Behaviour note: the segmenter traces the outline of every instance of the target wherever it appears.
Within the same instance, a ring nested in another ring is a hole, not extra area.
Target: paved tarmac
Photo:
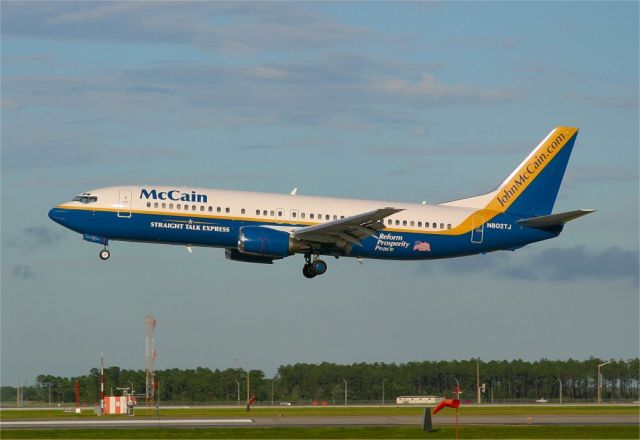
[[[227,418],[128,418],[70,419],[40,419],[0,421],[0,429],[40,429],[63,428],[90,428],[105,429],[114,428],[167,427],[214,427],[218,426],[251,427],[284,427],[393,426],[409,425],[422,426],[422,416],[347,416],[325,417],[315,416],[313,417],[283,417]],[[460,425],[625,425],[640,425],[639,415],[538,415],[530,417],[519,415],[489,416],[477,416],[469,415],[460,417]],[[433,426],[455,424],[455,416],[434,416]]]

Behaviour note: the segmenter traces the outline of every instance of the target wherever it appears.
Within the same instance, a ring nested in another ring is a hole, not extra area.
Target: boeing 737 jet
[[[110,258],[109,241],[123,241],[183,245],[191,252],[192,246],[224,248],[227,260],[269,264],[294,254],[304,254],[303,275],[308,278],[324,274],[328,266],[321,256],[347,257],[398,260],[421,260],[456,257],[502,250],[514,250],[531,243],[557,237],[567,222],[592,212],[587,209],[551,214],[578,131],[577,127],[558,127],[551,131],[504,181],[490,193],[434,205],[334,198],[297,195],[295,190],[288,194],[230,191],[203,188],[129,185],[104,188],[84,192],[50,210],[49,217],[54,221],[82,235],[84,239],[104,246],[99,255],[102,260]]]

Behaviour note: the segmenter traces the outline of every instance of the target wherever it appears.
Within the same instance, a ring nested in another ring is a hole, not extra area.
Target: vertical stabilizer
[[[496,212],[507,212],[527,216],[539,216],[551,214],[578,131],[578,128],[569,127],[557,127],[548,134],[536,147],[509,175],[494,192],[478,196],[445,203],[441,205],[485,209]]]

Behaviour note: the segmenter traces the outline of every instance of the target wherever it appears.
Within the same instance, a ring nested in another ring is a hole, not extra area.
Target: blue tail
[[[493,192],[479,196],[443,203],[442,205],[467,207],[514,214],[527,218],[547,215],[551,213],[579,130],[571,127],[555,127],[536,147]]]
[[[573,129],[573,133],[561,133],[554,135],[552,131],[551,142],[535,150],[533,157],[519,170],[526,173],[529,168],[536,172],[536,164],[545,159],[545,155],[549,155],[546,149],[552,149],[555,142],[558,141],[555,154],[547,159],[541,171],[533,175],[533,180],[515,199],[510,205],[505,212],[534,217],[550,214],[553,209],[578,132],[577,128]],[[514,186],[510,188],[504,188],[498,192],[504,194]]]

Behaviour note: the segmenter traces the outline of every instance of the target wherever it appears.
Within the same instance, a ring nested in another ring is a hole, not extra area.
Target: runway
[[[385,426],[422,425],[422,417],[416,416],[359,416],[329,417],[316,416],[312,417],[266,417],[244,418],[132,418],[127,417],[90,419],[52,419],[0,421],[0,429],[41,429],[64,428],[85,428],[107,429],[111,428],[192,427],[306,427]],[[460,416],[460,425],[572,425],[576,426],[599,425],[640,425],[638,415],[539,415],[530,417],[519,415],[489,416],[469,416]],[[437,416],[433,418],[433,425],[455,425],[455,416]]]

